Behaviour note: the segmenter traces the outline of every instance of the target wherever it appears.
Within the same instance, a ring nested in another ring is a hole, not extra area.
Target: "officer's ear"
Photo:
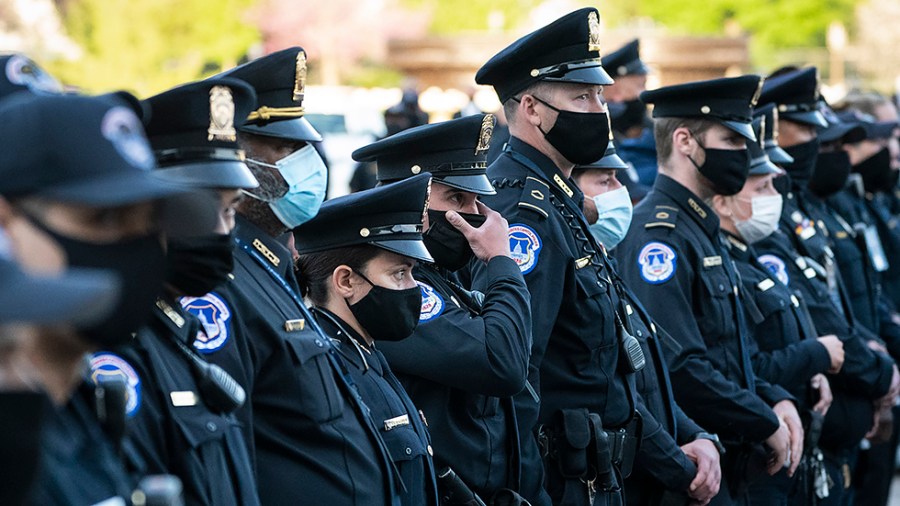
[[[711,206],[718,216],[722,219],[729,218],[729,219],[733,218],[733,212],[730,199],[733,198],[717,194],[712,197],[711,202]]]
[[[672,136],[672,141],[673,149],[685,156],[691,155],[694,149],[693,142],[692,143],[693,136],[687,126],[680,126],[673,131]]]
[[[351,299],[354,295],[354,287],[359,283],[354,280],[355,275],[350,267],[346,265],[341,265],[336,267],[331,276],[331,288],[335,295],[344,299]]]
[[[517,114],[517,118],[522,118],[533,126],[538,127],[541,125],[543,120],[536,108],[538,101],[530,94],[523,94],[520,99]]]

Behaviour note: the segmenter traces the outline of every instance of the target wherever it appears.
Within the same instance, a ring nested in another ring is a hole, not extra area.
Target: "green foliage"
[[[129,89],[143,96],[159,92],[176,85],[203,77],[204,73],[235,64],[259,38],[257,29],[244,21],[253,0],[69,0],[62,11],[63,22],[69,35],[83,50],[83,56],[75,61],[55,61],[45,62],[49,71],[67,83],[91,92],[107,91],[111,89]]]

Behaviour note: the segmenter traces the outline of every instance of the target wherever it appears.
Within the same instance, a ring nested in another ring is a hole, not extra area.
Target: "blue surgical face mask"
[[[313,218],[318,212],[325,197],[327,181],[326,166],[312,145],[308,145],[277,161],[274,165],[256,160],[248,159],[249,163],[277,169],[288,185],[288,190],[283,196],[267,202],[278,219],[289,229],[295,228]],[[251,193],[246,192],[256,198],[261,198]]]
[[[592,197],[598,212],[599,219],[590,226],[590,231],[597,241],[604,245],[607,249],[611,249],[618,245],[625,236],[630,226],[632,218],[633,208],[630,196],[627,187],[623,186],[615,190]]]

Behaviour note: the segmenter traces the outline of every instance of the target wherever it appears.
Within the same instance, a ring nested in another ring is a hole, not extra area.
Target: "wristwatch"
[[[691,440],[692,442],[701,439],[705,439],[711,441],[715,446],[721,457],[727,452],[725,448],[716,434],[705,432],[699,432],[694,434]]]

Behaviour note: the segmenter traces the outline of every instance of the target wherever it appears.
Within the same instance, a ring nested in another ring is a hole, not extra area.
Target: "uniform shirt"
[[[799,410],[810,409],[818,399],[811,397],[810,380],[814,375],[827,372],[830,367],[830,357],[825,346],[818,342],[816,332],[801,295],[795,294],[784,284],[777,280],[771,272],[757,260],[754,249],[733,235],[726,233],[726,244],[740,274],[750,318],[750,327],[752,335],[751,360],[755,372],[766,380],[783,386],[797,399]]]
[[[38,471],[41,439],[41,431],[45,418],[52,408],[46,395],[41,392],[6,390],[0,392],[0,454],[2,458],[0,465],[0,504],[16,506],[24,504]]]
[[[40,450],[41,460],[38,476],[31,493],[28,503],[36,506],[65,505],[84,505],[105,502],[110,506],[127,504],[136,483],[127,475],[125,464],[118,455],[114,444],[103,430],[92,407],[94,402],[94,387],[85,380],[65,406],[57,406],[45,421]]]
[[[542,465],[534,436],[538,424],[549,422],[560,409],[583,408],[599,415],[606,429],[620,428],[630,421],[636,408],[633,375],[622,373],[614,312],[619,300],[610,279],[610,268],[591,246],[589,229],[581,211],[583,195],[571,179],[565,177],[548,157],[516,137],[511,137],[504,152],[486,171],[498,194],[483,197],[482,201],[508,219],[511,254],[524,276],[531,295],[532,337],[528,386],[516,398],[516,411],[522,442],[522,495],[534,504],[547,502],[546,495],[536,489],[542,482]],[[475,263],[473,270],[473,288],[485,286],[486,268]]]
[[[290,252],[283,243],[267,235],[241,216],[237,219],[234,279],[216,291],[198,299],[182,299],[181,303],[203,321],[206,334],[201,351],[206,351],[208,360],[219,364],[246,388],[250,409],[243,411],[241,421],[252,420],[257,477],[261,502],[265,504],[293,504],[314,500],[323,504],[372,505],[394,503],[397,497],[390,458],[358,393],[348,382],[330,340],[314,330],[309,313],[295,293]],[[222,334],[230,328],[234,334]]]
[[[176,302],[160,300],[149,324],[138,331],[136,338],[130,345],[110,352],[101,352],[94,355],[92,361],[95,374],[123,374],[129,386],[127,441],[139,454],[128,463],[136,477],[157,474],[173,474],[181,480],[186,503],[194,505],[259,505],[252,463],[240,426],[233,414],[223,414],[207,405],[187,357],[176,346],[175,339],[191,347],[201,326],[193,315],[182,312]]]
[[[895,309],[900,307],[900,225],[900,220],[892,210],[892,203],[893,195],[882,193],[866,195],[866,204],[872,216],[882,243],[888,264],[888,269],[882,273],[882,285],[886,295],[892,302]]]
[[[419,324],[410,337],[398,342],[378,342],[379,348],[415,403],[425,414],[434,445],[436,470],[451,467],[461,479],[486,501],[500,488],[518,489],[518,439],[511,397],[522,390],[526,381],[531,334],[530,295],[516,263],[507,257],[495,257],[486,264],[486,286],[483,304],[478,304],[469,292],[460,287],[451,273],[426,265],[418,265],[414,271],[423,295]]]
[[[350,374],[362,397],[371,410],[371,414],[389,451],[394,464],[398,467],[405,489],[401,496],[401,504],[413,506],[437,506],[438,502],[434,465],[432,460],[433,450],[424,419],[392,372],[381,352],[375,346],[367,345],[362,337],[348,324],[332,313],[322,308],[315,308],[315,316],[326,334],[337,342],[337,349],[346,364]]]
[[[887,393],[892,379],[892,362],[889,357],[871,350],[866,344],[868,333],[864,327],[854,322],[843,292],[838,291],[839,302],[845,306],[845,311],[838,310],[830,293],[828,275],[824,267],[795,249],[793,240],[781,230],[776,230],[772,235],[753,245],[758,261],[770,271],[776,279],[798,293],[806,304],[818,335],[834,334],[844,343],[845,361],[839,374],[828,376],[834,399],[832,407],[827,413],[820,443],[821,447],[834,452],[855,447],[871,426],[873,411],[872,402]],[[812,237],[801,227],[792,227],[788,232],[801,242],[801,235],[808,239]],[[801,213],[795,208],[787,213]],[[809,220],[805,217],[798,220],[802,223]]]
[[[658,322],[677,339],[681,349],[667,357],[677,401],[695,421],[727,442],[762,442],[779,428],[779,420],[768,406],[791,396],[755,376],[750,363],[746,340],[748,336],[739,296],[739,281],[726,248],[720,243],[718,219],[714,212],[689,190],[669,177],[661,174],[657,178],[653,189],[635,209],[631,229],[616,251],[622,264],[622,275]]]

